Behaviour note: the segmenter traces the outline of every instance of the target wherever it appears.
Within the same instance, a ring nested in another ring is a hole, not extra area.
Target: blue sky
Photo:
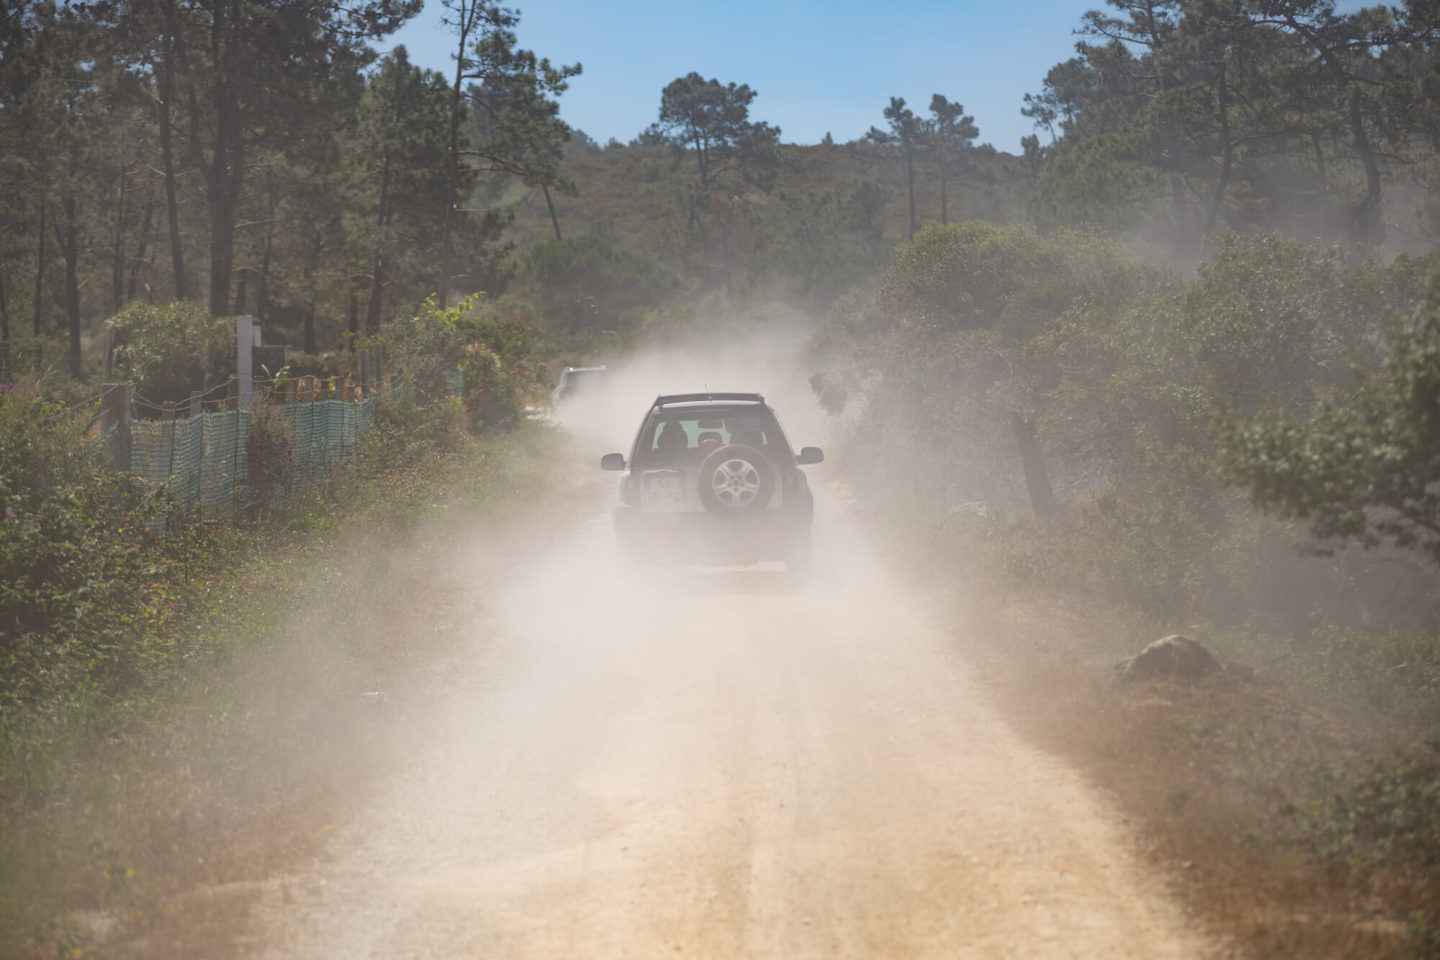
[[[973,0],[793,0],[704,3],[669,0],[613,0],[604,4],[577,0],[513,0],[521,18],[517,33],[521,45],[556,63],[582,63],[584,70],[561,99],[563,119],[602,143],[613,137],[626,142],[657,118],[662,87],[693,70],[708,79],[748,84],[757,94],[749,116],[779,126],[784,142],[816,143],[829,131],[841,143],[883,123],[882,111],[892,96],[902,96],[917,113],[924,113],[934,92],[963,104],[979,126],[979,140],[1018,154],[1020,139],[1034,128],[1019,112],[1025,92],[1039,92],[1047,69],[1074,54],[1075,30],[1084,11],[1103,6],[1102,0],[1020,0],[1008,3]],[[426,0],[424,12],[391,40],[405,45],[413,63],[451,73],[455,39],[441,26],[441,0]]]

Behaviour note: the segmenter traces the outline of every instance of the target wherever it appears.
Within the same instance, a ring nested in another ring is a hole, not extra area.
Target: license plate
[[[684,500],[683,485],[683,474],[676,472],[653,472],[643,475],[643,503],[652,506],[669,506],[682,504]]]

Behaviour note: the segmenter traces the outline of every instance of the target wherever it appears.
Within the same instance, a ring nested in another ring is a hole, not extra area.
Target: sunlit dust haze
[[[796,363],[799,340],[708,353],[656,352],[616,365],[607,397],[561,414],[570,442],[532,522],[477,534],[453,563],[470,592],[464,642],[427,705],[415,704],[413,753],[333,841],[333,853],[267,897],[261,907],[270,958],[590,957],[820,958],[989,956],[1181,958],[1199,955],[1177,911],[1146,882],[1103,802],[1059,763],[1027,746],[996,719],[956,649],[968,626],[945,622],[885,567],[847,512],[848,497],[824,464],[806,467],[816,499],[816,573],[801,589],[777,566],[620,568],[608,516],[614,475],[599,471],[599,453],[628,451],[636,428],[656,394],[710,390],[761,392],[775,406],[793,446],[826,444],[826,424]]]
[[[602,452],[623,452],[627,457],[637,429],[657,395],[709,392],[751,392],[761,394],[775,410],[793,447],[825,444],[829,424],[808,383],[808,373],[804,361],[805,336],[799,332],[758,337],[747,334],[739,344],[694,348],[674,347],[638,351],[622,360],[609,364],[606,382],[598,391],[556,411],[555,418],[586,452]]]

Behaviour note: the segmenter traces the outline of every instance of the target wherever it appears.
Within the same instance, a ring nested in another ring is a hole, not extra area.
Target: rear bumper
[[[616,504],[612,512],[617,542],[627,554],[641,560],[722,565],[787,559],[809,544],[812,512],[808,503],[804,509],[776,509],[740,517],[721,516],[711,512],[647,513],[627,504]]]

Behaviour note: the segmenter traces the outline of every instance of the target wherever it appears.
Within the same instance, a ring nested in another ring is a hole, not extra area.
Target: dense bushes
[[[162,306],[136,300],[106,323],[114,344],[113,354],[114,380],[129,380],[138,395],[154,403],[181,402],[193,391],[204,391],[221,378],[221,370],[233,370],[233,328],[228,318],[214,318],[201,304],[180,300]]]
[[[537,243],[529,252],[525,261],[525,273],[537,291],[538,302],[542,315],[552,328],[559,330],[582,330],[597,334],[602,330],[616,330],[626,312],[657,305],[678,286],[676,279],[656,262],[644,256],[613,246],[593,236],[581,236],[565,240],[550,240]]]
[[[98,442],[84,439],[91,407],[73,408],[47,401],[25,387],[0,391],[0,657],[0,710],[74,682],[127,685],[162,653],[164,629],[177,612],[168,595],[169,568],[211,539],[214,530],[201,523],[162,538],[156,536],[170,501],[166,488],[152,488],[108,469]],[[395,357],[404,367],[408,387],[403,400],[382,407],[379,417],[385,443],[403,448],[453,447],[452,418],[444,411],[449,379],[458,368],[464,381],[463,406],[469,426],[476,431],[514,424],[540,378],[532,328],[523,320],[471,302],[449,311],[427,308],[394,332]],[[225,324],[182,302],[161,308],[136,303],[114,320],[113,329],[125,336],[116,360],[151,399],[181,399],[209,377],[208,356]],[[262,402],[253,409],[247,443],[252,499],[260,510],[288,480],[294,444],[287,419]],[[382,429],[395,416],[404,417],[404,429]],[[438,404],[434,414],[403,412]]]
[[[1404,329],[1396,336],[1382,370],[1367,375],[1356,387],[1324,398],[1303,422],[1287,417],[1284,410],[1237,424],[1227,434],[1225,452],[1229,475],[1248,486],[1257,503],[1286,516],[1306,520],[1315,536],[1330,543],[1357,541],[1369,547],[1388,540],[1402,547],[1418,547],[1434,561],[1440,562],[1440,294],[1440,282],[1413,329]]]
[[[103,469],[98,452],[80,441],[84,415],[31,396],[0,394],[0,654],[5,658],[0,674],[0,711],[54,684],[63,664],[82,664],[95,679],[114,678],[123,671],[123,628],[114,622],[115,609],[132,606],[150,568],[164,560],[148,555],[149,539],[145,524],[159,504]]]
[[[457,370],[461,374],[462,400],[474,431],[512,426],[523,413],[525,403],[542,386],[544,371],[539,355],[538,330],[512,303],[486,300],[477,295],[448,310],[427,302],[413,317],[390,325],[384,337],[393,368],[403,371],[406,392],[420,405],[438,403],[452,393],[453,376]]]
[[[1281,505],[1281,489],[1290,490],[1289,515],[1322,520],[1318,533],[1357,532],[1360,516],[1384,524],[1354,504],[1365,497],[1410,520],[1408,536],[1393,523],[1364,529],[1408,543],[1425,538],[1438,399],[1425,365],[1433,347],[1392,331],[1422,305],[1436,257],[1350,267],[1338,253],[1268,236],[1215,238],[1213,255],[1189,282],[1137,263],[1100,235],[1068,230],[1044,236],[972,222],[960,228],[929,227],[898,251],[869,308],[837,312],[827,343],[858,335],[854,378],[870,384],[851,449],[870,451],[858,475],[923,526],[954,531],[948,519],[977,499],[1000,524],[1024,524],[1031,512],[1049,516],[1044,488],[1054,489],[1061,508],[1042,536],[1017,538],[1008,563],[1056,583],[1084,584],[1175,623],[1198,617],[1234,622],[1249,619],[1307,634],[1307,617],[1296,608],[1323,609],[1348,627],[1415,624],[1412,611],[1401,620],[1365,568],[1379,560],[1302,558],[1291,547],[1300,529],[1259,518],[1219,469],[1228,423],[1261,413],[1303,419],[1318,409],[1329,429],[1326,450],[1345,445],[1360,454],[1345,476],[1316,469],[1320,440],[1302,442],[1298,427],[1252,426],[1238,441],[1263,504]],[[1392,343],[1411,364],[1379,368]],[[1358,395],[1350,389],[1365,370],[1375,371]],[[1353,436],[1361,426],[1374,443],[1365,448]],[[1316,407],[1317,397],[1339,391],[1339,399]]]
[[[1062,249],[1027,230],[972,221],[960,226],[929,225],[899,248],[880,285],[876,301],[882,311],[897,318],[928,325],[941,334],[957,331],[1005,328],[1023,334],[1060,312],[1070,291],[1060,281],[1066,268]]]
[[[195,522],[160,538],[170,493],[109,470],[97,441],[85,440],[86,422],[96,410],[51,403],[23,387],[0,392],[0,728],[12,720],[8,711],[62,703],[83,689],[105,696],[163,684],[187,654],[168,632],[185,614],[183,572],[192,557],[227,539],[220,527]],[[460,421],[476,432],[514,424],[540,377],[531,325],[488,306],[469,303],[448,311],[428,307],[394,331],[394,358],[404,367],[407,390],[400,399],[381,404],[375,434],[388,448],[375,455],[376,437],[362,456],[388,462],[418,458],[430,449],[453,449],[460,441],[452,432]],[[134,304],[111,324],[122,339],[116,361],[151,400],[180,399],[206,382],[224,323],[183,302],[164,307]],[[247,445],[253,506],[265,517],[277,519],[268,502],[289,481],[294,443],[286,417],[261,402],[252,411]],[[447,400],[450,378],[458,368],[465,384],[461,401]],[[8,788],[0,770],[0,795]]]
[[[985,500],[992,515],[1016,515],[1030,508],[1048,482],[1043,461],[1034,454],[1035,431],[1053,416],[1078,440],[1090,429],[1087,421],[1103,404],[1104,326],[1095,324],[1158,278],[1097,233],[1071,230],[1043,238],[1023,230],[973,222],[960,227],[927,226],[898,251],[869,308],[850,299],[841,302],[819,339],[828,349],[849,339],[857,374],[871,385],[857,438],[871,450],[888,449],[899,455],[875,459],[871,472],[891,490],[904,486],[924,522],[939,523],[949,509],[974,500]],[[1043,339],[1064,335],[1065,343]]]
[[[381,400],[359,455],[330,476],[323,495],[242,525],[191,523],[155,538],[146,524],[166,502],[140,499],[86,450],[83,417],[29,396],[0,395],[0,802],[0,956],[75,956],[103,952],[76,911],[104,909],[109,935],[147,938],[181,904],[177,892],[226,884],[265,859],[259,849],[290,853],[332,820],[335,797],[354,789],[356,748],[373,760],[379,747],[357,692],[399,673],[406,658],[422,658],[433,631],[412,638],[388,597],[397,589],[426,589],[442,562],[411,568],[408,531],[441,508],[468,517],[514,491],[533,493],[540,481],[540,428],[485,440],[474,438],[458,398],[423,407],[406,394]],[[273,418],[268,460],[278,466],[287,459],[281,417]]]

